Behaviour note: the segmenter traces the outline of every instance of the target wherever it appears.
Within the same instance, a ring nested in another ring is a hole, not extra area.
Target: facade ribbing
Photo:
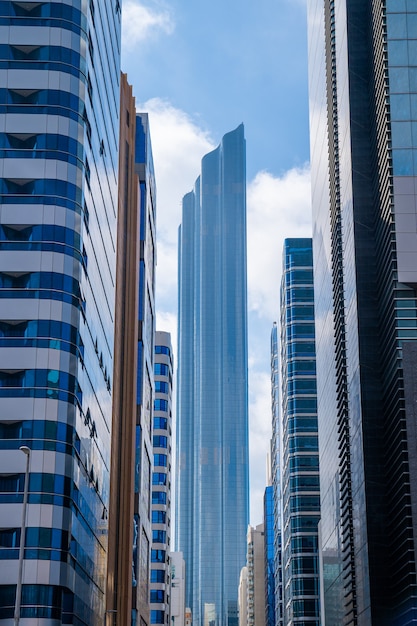
[[[321,485],[321,527],[323,570],[323,601],[326,623],[396,625],[407,626],[417,620],[416,571],[416,453],[414,431],[415,372],[417,223],[416,216],[416,81],[417,8],[414,3],[401,1],[315,0],[309,1],[309,47],[311,146],[318,397]]]

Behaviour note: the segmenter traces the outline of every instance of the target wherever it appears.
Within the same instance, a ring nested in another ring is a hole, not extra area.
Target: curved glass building
[[[237,622],[237,599],[240,569],[245,565],[248,518],[248,413],[247,386],[246,220],[245,142],[243,124],[225,136],[218,148],[203,158],[201,176],[197,179],[194,190],[184,197],[182,220],[179,233],[179,332],[177,434],[177,502],[176,517],[177,549],[183,552],[186,565],[187,594],[186,605],[192,608],[193,623],[199,626],[235,626]]]
[[[20,616],[21,623],[103,625],[106,572],[113,362],[120,70],[120,3],[101,0],[57,0],[48,2],[0,2],[0,245],[0,623],[11,623],[14,614],[20,545],[25,545]],[[30,448],[26,534],[21,534],[25,463],[20,445]]]

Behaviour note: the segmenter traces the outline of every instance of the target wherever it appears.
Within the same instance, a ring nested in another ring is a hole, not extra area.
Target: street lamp
[[[14,622],[15,626],[19,626],[20,616],[22,584],[23,563],[25,542],[26,520],[26,515],[28,495],[29,477],[29,469],[31,449],[26,446],[20,446],[20,450],[26,455],[26,466],[24,486],[23,507],[22,513],[21,532],[19,551],[18,579],[17,581],[15,605],[14,618]]]

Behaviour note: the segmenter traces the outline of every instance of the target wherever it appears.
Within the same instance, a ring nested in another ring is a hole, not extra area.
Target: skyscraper
[[[273,492],[272,498],[274,529],[273,533],[274,549],[274,588],[275,610],[275,622],[276,626],[282,626],[283,622],[283,595],[282,572],[282,536],[281,532],[282,524],[281,468],[281,451],[280,402],[279,347],[277,322],[274,322],[271,333],[270,351],[271,365],[271,401],[272,423],[271,458],[271,473]],[[268,534],[268,523],[265,530]]]
[[[153,428],[153,454],[152,495],[152,534],[150,594],[151,624],[159,624],[164,625],[170,622],[170,557],[171,535],[171,456],[172,444],[171,440],[172,428],[172,402],[173,358],[170,334],[162,331],[156,331],[155,346],[154,380],[155,390]]]
[[[246,534],[248,523],[248,419],[247,396],[247,315],[246,292],[246,198],[244,129],[241,124],[237,129],[225,135],[220,145],[202,159],[202,174],[196,181],[194,190],[184,197],[182,220],[179,233],[179,352],[178,356],[177,497],[176,521],[177,547],[185,555],[187,587],[186,605],[191,607],[194,624],[198,626],[237,626],[237,597],[240,571],[246,559]]]
[[[417,363],[417,264],[416,175],[417,125],[417,5],[410,1],[309,0],[309,52],[314,271],[316,319],[317,376],[321,485],[321,530],[325,624],[406,626],[417,621],[416,549],[417,531],[416,503],[417,481],[415,423],[415,375]]]
[[[1,305],[0,342],[0,539],[2,563],[0,569],[0,624],[12,618],[19,572],[19,547],[25,546],[20,617],[41,623],[103,624],[106,577],[113,359],[120,70],[120,2],[109,10],[107,0],[83,2],[67,0],[63,2],[0,2],[2,36],[0,76],[1,159],[0,188],[0,293]],[[25,470],[21,444],[30,449],[26,534],[20,535]]]
[[[153,360],[154,344],[155,220],[155,185],[149,127],[147,114],[137,114],[131,88],[127,82],[126,75],[122,75],[121,101],[119,210],[115,322],[115,353],[110,505],[109,514],[109,548],[106,607],[106,624],[149,622],[149,594],[150,554],[152,538],[151,521],[152,423],[154,388]]]
[[[138,189],[138,179],[135,172],[136,130],[136,117],[135,100],[126,75],[122,73],[121,80],[119,178],[115,323],[115,339],[112,408],[112,442],[110,484],[109,527],[109,547],[107,577],[106,612],[105,624],[114,624],[116,615],[119,622],[129,624],[132,616],[133,583],[132,570],[132,557],[134,537],[134,527],[133,523],[135,503],[136,427],[138,359],[139,258],[140,242],[139,233],[140,203]]]
[[[282,564],[284,624],[288,626],[303,625],[320,626],[318,531],[320,515],[319,466],[317,418],[314,309],[312,239],[286,239],[284,243],[281,291],[281,375],[282,395],[281,434],[282,448],[281,452],[282,542]]]
[[[156,188],[148,113],[137,113],[136,118],[135,169],[139,186],[138,191],[140,199],[139,238],[139,264],[137,374],[135,451],[135,481],[134,488],[135,496],[133,558],[133,578],[134,590],[132,608],[132,625],[150,623],[150,559],[152,538],[151,511],[153,452],[152,440],[153,422],[155,322],[155,292],[156,236],[155,232],[156,210]]]

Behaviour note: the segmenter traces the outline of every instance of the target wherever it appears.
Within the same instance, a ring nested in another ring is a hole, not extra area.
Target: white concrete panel
[[[18,572],[18,560],[12,560],[7,563],[7,567],[0,567],[0,585],[9,585],[11,580],[17,580]],[[14,620],[10,619],[8,623],[7,620],[4,622],[5,626],[14,626]],[[23,626],[21,619],[20,626]]]
[[[24,115],[10,114],[7,117],[5,127],[7,132],[11,133],[15,132],[24,133],[45,133],[47,128],[47,122],[48,116],[46,115],[30,114],[28,113]]]
[[[47,585],[56,584],[51,575],[51,561],[45,560],[39,560],[35,561],[36,565],[36,579],[29,578],[31,579],[26,584],[34,584],[32,583]],[[52,624],[52,620],[47,620],[50,621]],[[53,622],[56,623],[56,620]],[[20,626],[24,626],[23,624]]]
[[[31,398],[0,398],[0,420],[9,421],[18,421],[26,419],[32,419],[35,414],[35,399]],[[3,450],[0,456],[3,457],[5,453]],[[1,460],[0,465],[1,467]]]
[[[43,505],[41,506],[40,515],[40,526],[43,527],[54,527],[53,524],[53,515],[54,507],[49,505]]]
[[[6,508],[5,506],[0,508],[0,528],[20,528],[22,519],[22,503],[9,503]]]
[[[25,473],[26,469],[26,455],[18,449],[16,450],[2,450],[0,457],[0,473],[11,474],[21,473]],[[32,461],[30,464],[30,471],[32,471]],[[31,462],[33,459],[33,451],[31,457]]]
[[[12,348],[0,348],[0,370],[16,370],[35,369],[36,365],[36,350],[32,348],[19,348],[16,347]]]
[[[39,251],[0,251],[0,267],[3,272],[38,272],[41,268],[41,259],[42,253]]]
[[[9,42],[10,44],[23,45],[40,45],[49,45],[49,34],[48,29],[40,26],[30,26],[32,27],[24,26],[14,25],[10,27]]]
[[[37,319],[38,315],[38,308],[39,304],[37,300],[25,299],[1,299],[0,307],[3,320],[20,320]]]
[[[45,161],[42,159],[21,159],[23,158],[15,159],[9,158],[4,160],[4,167],[3,174],[5,178],[28,179],[32,178],[36,179],[45,178]]]
[[[6,84],[8,88],[25,89],[48,89],[48,76],[49,72],[44,70],[31,69],[23,70],[22,69],[16,70],[7,70],[7,80],[1,84]],[[0,71],[0,83],[3,79],[2,72],[4,71]]]
[[[39,470],[36,470],[45,473],[55,473],[55,457],[57,453],[50,451],[44,451],[42,455],[42,463]]]

